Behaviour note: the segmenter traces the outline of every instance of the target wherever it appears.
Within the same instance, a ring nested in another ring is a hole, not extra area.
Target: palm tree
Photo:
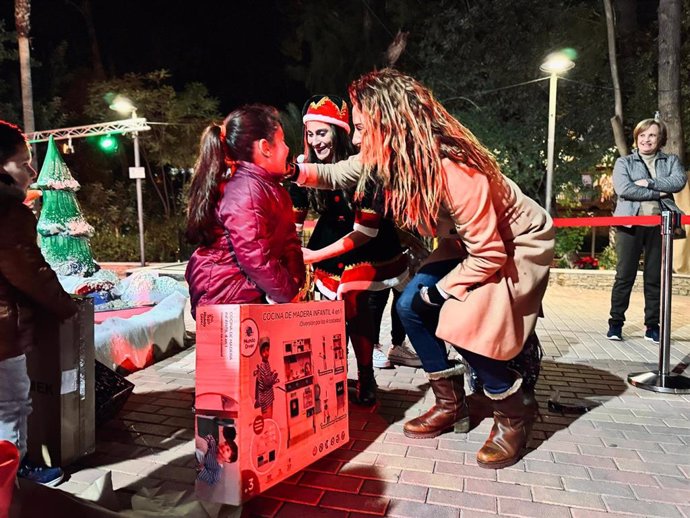
[[[22,100],[24,129],[25,133],[35,132],[35,126],[33,104],[33,94],[32,89],[30,49],[29,41],[31,4],[30,0],[15,0],[15,21],[19,52],[20,69]]]

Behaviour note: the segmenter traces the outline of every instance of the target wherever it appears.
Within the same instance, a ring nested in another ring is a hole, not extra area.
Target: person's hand
[[[421,261],[427,258],[430,254],[429,250],[426,248],[422,242],[418,240],[415,240],[410,242],[408,247],[410,252]]]
[[[406,255],[408,263],[408,269],[410,277],[413,277],[419,269],[430,253],[419,241],[415,242],[419,244],[411,244],[404,253]]]
[[[319,258],[318,257],[318,252],[307,248],[302,247],[302,251],[303,255],[303,260],[305,264],[311,264],[317,262],[318,262]]]
[[[411,304],[412,309],[419,315],[428,315],[440,312],[442,306],[445,300],[435,285],[430,287],[426,286],[421,286],[419,290],[413,297]]]
[[[648,187],[649,183],[650,182],[646,179],[641,179],[634,182],[636,186],[637,185],[643,187]]]
[[[300,170],[298,164],[294,162],[288,162],[286,165],[286,172],[283,177],[283,180],[286,181],[295,182],[299,176]]]

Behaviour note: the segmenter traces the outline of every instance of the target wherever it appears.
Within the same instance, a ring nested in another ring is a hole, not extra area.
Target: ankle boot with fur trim
[[[465,433],[469,431],[469,414],[467,405],[465,401],[464,378],[464,366],[459,363],[443,371],[427,373],[430,385],[435,396],[435,405],[429,410],[420,416],[405,423],[403,429],[405,436],[412,438],[433,438],[451,429],[458,433]]]
[[[473,393],[466,395],[466,400],[469,410],[471,420],[471,424],[470,428],[473,428],[487,418],[493,418],[493,406],[492,401],[481,389]],[[523,382],[522,388],[526,398],[535,398],[534,387],[526,387]]]
[[[522,378],[518,378],[509,390],[501,394],[493,394],[485,393],[492,403],[494,419],[494,423],[489,437],[477,454],[477,462],[480,467],[490,469],[501,469],[512,465],[520,460],[523,450],[527,444],[530,432],[538,411],[538,405],[532,394],[525,392],[521,386]]]

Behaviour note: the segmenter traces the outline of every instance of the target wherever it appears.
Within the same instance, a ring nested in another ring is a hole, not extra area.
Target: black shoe
[[[620,341],[622,340],[622,332],[623,324],[610,324],[609,329],[606,336],[609,340]]]
[[[17,477],[50,487],[53,487],[59,484],[64,478],[64,473],[62,469],[58,467],[51,467],[35,465],[25,460],[20,466],[17,473]]]
[[[377,385],[375,380],[372,365],[358,370],[358,379],[356,387],[355,397],[353,399],[353,403],[362,406],[373,406],[376,402],[376,395]]]
[[[646,340],[651,341],[657,344],[660,342],[660,329],[658,324],[654,326],[649,326],[646,328],[645,337]]]

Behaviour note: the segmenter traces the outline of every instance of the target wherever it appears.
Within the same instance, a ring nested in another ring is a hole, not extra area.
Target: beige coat
[[[537,203],[524,195],[516,184],[506,177],[490,182],[486,176],[464,165],[444,159],[443,164],[449,191],[442,202],[437,231],[440,242],[439,248],[432,253],[429,261],[448,257],[448,251],[455,248],[460,258],[466,249],[467,257],[440,281],[438,286],[452,297],[443,305],[436,334],[440,338],[460,347],[492,358],[504,360],[511,359],[520,352],[527,338],[534,330],[548,282],[549,269],[553,256],[555,232],[551,218]]]
[[[534,330],[548,282],[549,269],[553,256],[555,230],[551,218],[537,203],[525,196],[514,182],[502,176],[499,181],[490,182],[486,176],[464,165],[445,159],[443,163],[448,191],[442,202],[437,231],[439,245],[426,261],[433,262],[457,257],[459,264],[439,282],[439,286],[452,297],[443,305],[437,330],[438,337],[460,347],[488,357],[505,360],[513,358],[520,352],[527,338]],[[298,181],[303,184],[328,188],[347,187],[357,181],[362,167],[356,155],[347,161],[331,165],[307,165]]]

